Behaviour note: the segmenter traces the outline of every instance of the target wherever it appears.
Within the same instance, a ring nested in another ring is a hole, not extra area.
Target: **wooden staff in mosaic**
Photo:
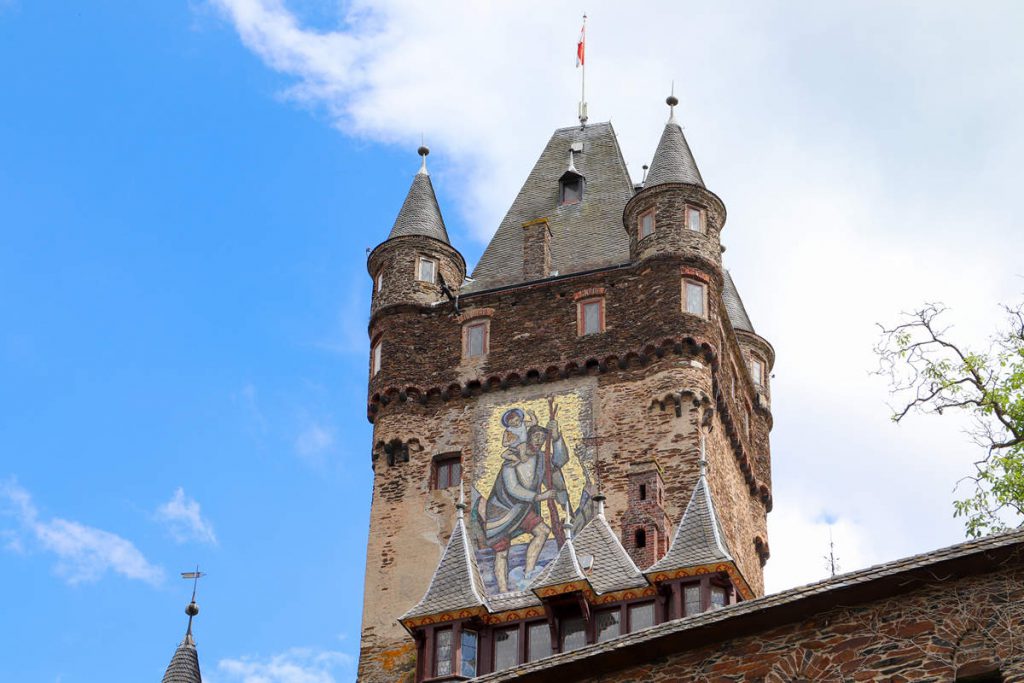
[[[565,530],[554,497],[546,499],[552,530],[555,536],[557,544],[560,548],[565,541]],[[545,484],[548,490],[553,490],[553,473],[554,465],[551,430],[549,428],[545,444]],[[554,401],[554,397],[548,397],[549,411],[549,424],[555,420],[559,408]]]

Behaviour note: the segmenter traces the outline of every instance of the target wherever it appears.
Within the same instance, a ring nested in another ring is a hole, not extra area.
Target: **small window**
[[[560,204],[564,205],[579,203],[582,199],[584,187],[584,180],[582,176],[568,174],[562,180],[560,184]]]
[[[684,289],[685,311],[689,313],[703,317],[706,317],[705,310],[705,297],[706,289],[704,284],[691,280],[684,280]]]
[[[701,599],[701,590],[699,584],[695,583],[684,586],[684,612],[685,616],[691,616],[702,612]]]
[[[519,655],[519,626],[512,627],[494,630],[494,671],[498,671],[510,668],[515,666],[519,663],[518,659]]]
[[[603,642],[619,636],[621,632],[620,622],[621,618],[621,611],[618,607],[614,609],[598,611],[595,615],[595,628],[596,642]]]
[[[711,603],[710,609],[715,610],[726,606],[727,602],[727,597],[725,588],[718,586],[711,586],[710,604]]]
[[[653,208],[640,215],[638,220],[639,224],[639,235],[638,239],[643,239],[653,234],[655,227],[655,213]]]
[[[419,257],[417,264],[417,280],[433,284],[436,280],[437,264],[435,260],[425,257]]]
[[[751,358],[750,363],[750,370],[752,379],[755,385],[759,387],[763,385],[763,365],[759,359]]]
[[[647,497],[647,489],[646,484],[639,484],[639,500],[644,501]]]
[[[451,675],[452,671],[452,628],[435,630],[434,653],[434,676],[444,676]]]
[[[374,281],[375,283],[375,293],[380,294],[382,290],[383,280],[383,269],[377,273]]]
[[[462,676],[472,678],[477,675],[477,660],[478,638],[476,631],[468,630],[461,631],[461,655],[460,672]]]
[[[634,544],[636,548],[646,548],[646,533],[643,528],[639,528],[635,530],[634,539]]]
[[[697,232],[703,232],[703,213],[699,208],[691,207],[687,207],[687,228],[692,231]]]
[[[578,334],[583,335],[593,334],[603,332],[605,328],[604,319],[604,302],[602,298],[591,299],[578,302]]]
[[[629,605],[627,612],[628,612],[629,631],[633,632],[654,626],[654,602],[646,602]]]
[[[432,488],[441,490],[449,488],[458,484],[461,480],[462,475],[461,470],[461,453],[451,453],[437,456],[434,460],[433,467],[434,470],[431,483],[433,484]]]
[[[580,617],[570,617],[561,620],[561,652],[567,652],[580,648],[586,645],[586,629],[584,620],[581,615]]]
[[[466,358],[472,358],[484,356],[488,353],[489,347],[489,321],[485,320],[479,320],[465,326],[464,331],[464,354]]]
[[[527,625],[527,661],[534,661],[551,655],[551,635],[549,627],[546,622],[536,622]]]
[[[381,355],[382,340],[378,340],[372,347],[371,356],[371,375],[374,376],[380,372],[381,368],[382,354]]]

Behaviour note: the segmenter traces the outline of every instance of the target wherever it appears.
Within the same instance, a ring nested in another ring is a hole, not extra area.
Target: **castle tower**
[[[374,430],[371,459],[374,475],[359,672],[360,681],[422,680],[471,671],[482,674],[610,638],[681,616],[671,606],[698,587],[720,586],[730,603],[763,593],[762,565],[767,558],[766,516],[771,504],[767,378],[773,359],[770,346],[754,333],[733,282],[723,268],[720,238],[726,215],[724,203],[706,187],[673,108],[644,185],[634,188],[610,123],[559,128],[550,139],[468,280],[463,259],[449,241],[424,162],[389,237],[370,254],[368,268],[375,282],[370,324],[371,356],[367,413]],[[660,564],[680,555],[668,541],[681,535],[709,545],[695,553],[728,552],[719,562],[663,568]],[[656,543],[649,554],[629,545],[637,520],[649,520]],[[697,503],[715,512],[712,536],[679,531],[693,527]],[[750,376],[754,355],[763,361],[761,387]],[[457,510],[459,482],[465,483],[465,511]]]

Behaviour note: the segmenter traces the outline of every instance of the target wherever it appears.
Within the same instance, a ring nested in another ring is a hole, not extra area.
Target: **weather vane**
[[[186,636],[190,638],[192,631],[192,623],[193,619],[199,612],[199,608],[195,600],[198,586],[198,580],[207,575],[199,570],[198,564],[196,570],[188,572],[181,572],[181,578],[188,580],[193,580],[193,588],[191,600],[185,611],[189,618],[188,626]]]

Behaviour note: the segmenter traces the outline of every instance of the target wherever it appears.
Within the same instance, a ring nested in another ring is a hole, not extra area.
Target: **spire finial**
[[[565,538],[567,542],[571,541],[572,537],[573,524],[572,519],[570,513],[569,507],[567,505],[565,517],[565,521],[563,526],[565,531]]]
[[[421,133],[421,144],[417,150],[417,152],[422,158],[421,168],[418,174],[429,175],[427,170],[426,159],[430,152],[429,148],[423,142],[423,137]]]
[[[459,501],[456,505],[458,519],[464,519],[464,512],[466,508],[465,499],[464,481],[460,478],[459,489]]]
[[[593,496],[592,500],[597,506],[597,516],[603,519],[605,518],[605,506],[606,496],[598,491],[598,493]]]
[[[586,32],[586,24],[587,16],[584,12],[582,20],[582,25],[577,45],[576,62],[576,66],[581,69],[581,96],[578,108],[578,116],[582,129],[586,124],[588,119],[587,110],[587,104],[585,96],[585,54]]]
[[[674,94],[674,79],[672,82],[670,94],[666,99],[666,103],[670,108],[670,122],[675,122],[675,107],[678,105],[679,101]]]
[[[190,603],[186,606],[185,611],[189,618],[186,635],[186,639],[191,639],[192,635],[192,625],[193,619],[199,612],[199,607],[195,600],[197,591],[198,580],[206,575],[199,571],[198,564],[194,572],[182,572],[180,576],[184,579],[189,579],[193,580],[193,589]]]

